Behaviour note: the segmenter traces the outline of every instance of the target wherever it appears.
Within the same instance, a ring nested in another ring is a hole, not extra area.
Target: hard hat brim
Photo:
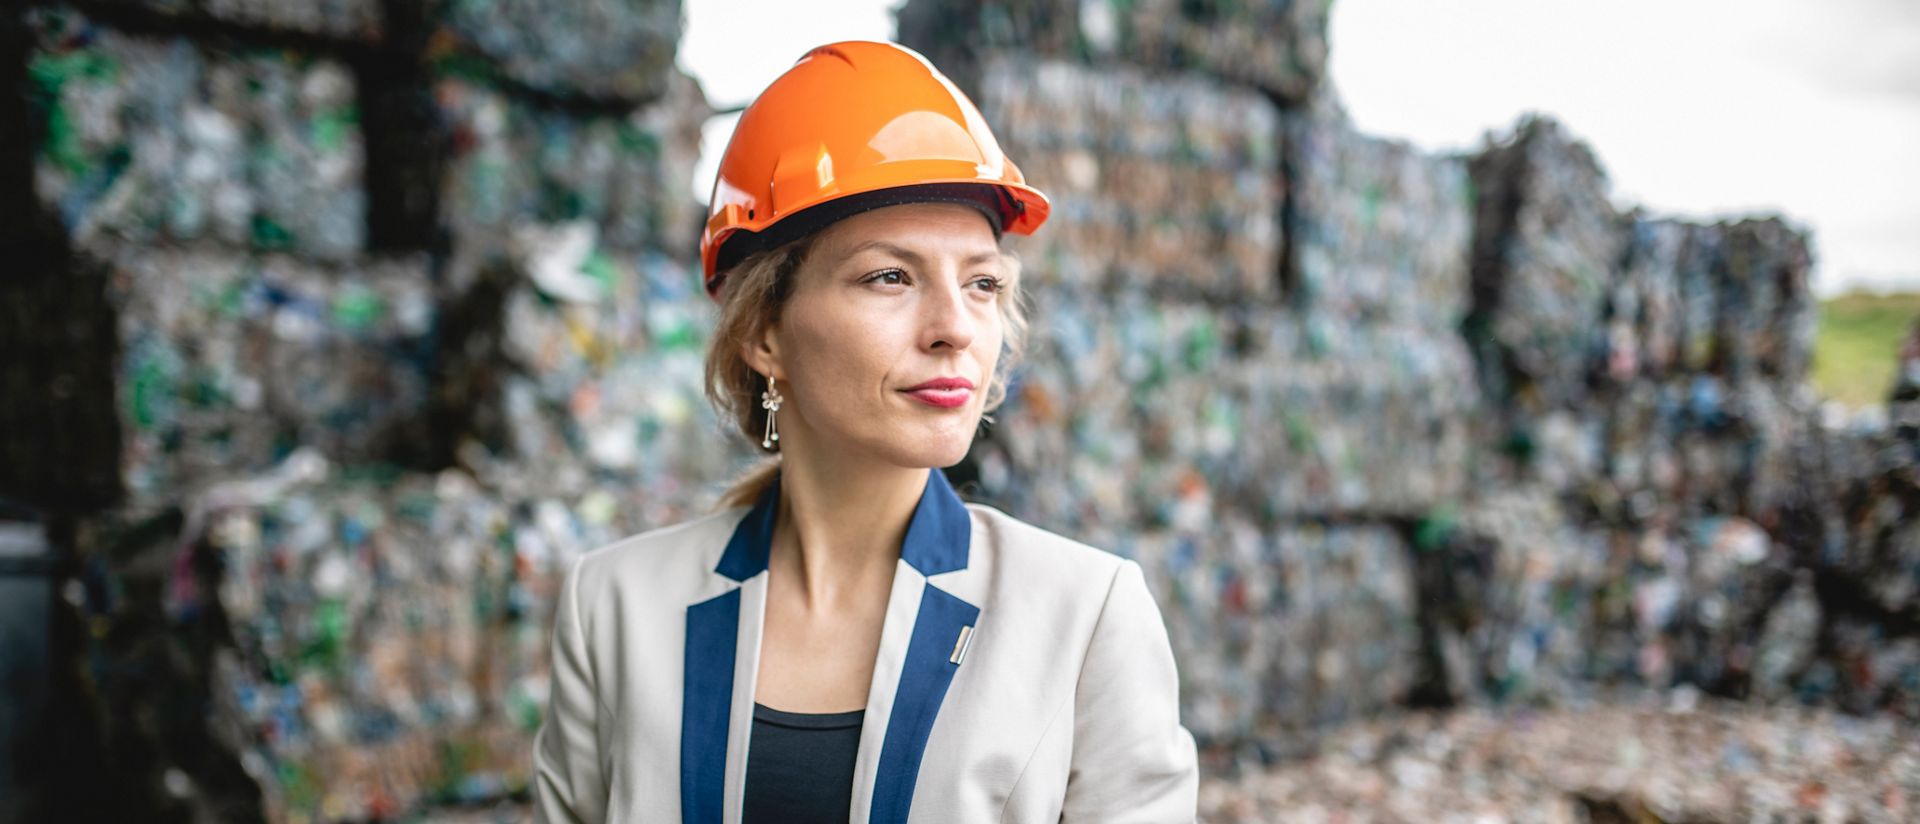
[[[716,295],[727,272],[754,253],[780,247],[816,233],[842,219],[884,207],[917,203],[953,203],[975,207],[987,218],[997,241],[1004,233],[1029,234],[1046,219],[1050,207],[1044,195],[1027,187],[975,179],[934,181],[876,189],[828,198],[780,217],[759,232],[737,226],[716,237],[711,250],[712,262],[706,288],[710,295]]]

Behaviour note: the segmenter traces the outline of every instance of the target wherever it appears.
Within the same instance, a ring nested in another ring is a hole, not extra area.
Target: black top
[[[851,788],[864,710],[822,714],[791,713],[770,708],[756,702],[746,776],[743,824],[843,824],[850,820]]]

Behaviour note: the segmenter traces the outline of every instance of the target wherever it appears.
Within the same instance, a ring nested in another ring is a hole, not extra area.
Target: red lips
[[[902,391],[909,396],[932,406],[948,409],[957,409],[967,405],[972,395],[973,384],[963,378],[950,377],[931,380]]]
[[[973,383],[963,378],[955,377],[946,377],[931,380],[903,390],[909,392],[929,389],[942,390],[965,389],[970,390],[974,388]]]

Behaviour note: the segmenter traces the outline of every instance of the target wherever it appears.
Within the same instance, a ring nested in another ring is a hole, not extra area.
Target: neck
[[[853,605],[855,600],[876,595],[885,601],[907,529],[928,480],[929,469],[822,460],[803,449],[783,454],[778,512],[769,559],[770,573],[797,586],[802,605],[809,610],[831,610]]]

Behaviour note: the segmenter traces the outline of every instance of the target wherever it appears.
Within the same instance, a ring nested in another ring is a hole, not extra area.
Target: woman
[[[708,391],[719,409],[774,457],[732,489],[715,515],[634,536],[583,556],[566,575],[556,612],[550,709],[534,746],[537,820],[679,822],[1192,822],[1198,778],[1194,742],[1178,720],[1176,671],[1165,629],[1138,565],[957,498],[939,470],[964,458],[983,414],[1000,404],[1024,328],[1017,266],[998,246],[1002,232],[1030,233],[1047,218],[1047,202],[1004,157],[973,104],[919,55],[891,43],[845,42],[814,49],[747,108],[722,161],[701,250],[708,288],[722,312],[707,363]]]

